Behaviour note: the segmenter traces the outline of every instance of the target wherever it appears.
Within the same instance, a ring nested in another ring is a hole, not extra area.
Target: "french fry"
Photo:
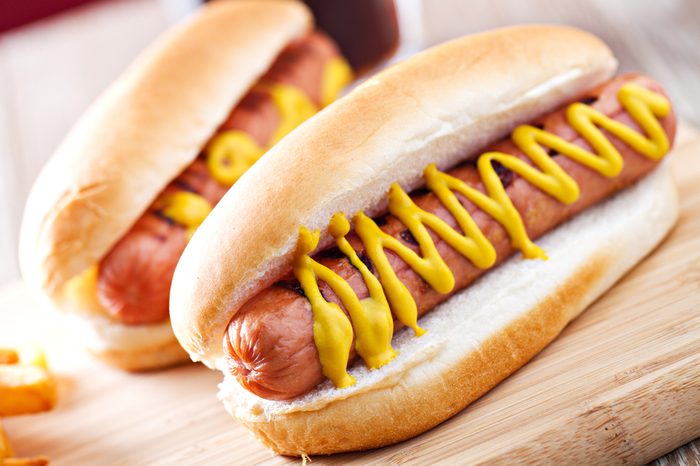
[[[0,416],[37,413],[51,409],[55,405],[57,396],[56,383],[48,370],[43,352],[35,350],[26,350],[19,353],[13,349],[6,349],[0,348]],[[0,423],[0,466],[46,466],[49,462],[46,457],[16,458],[3,428]]]
[[[4,416],[35,413],[50,410],[56,403],[57,393],[55,380],[48,371],[43,353],[39,351],[24,351],[18,354],[12,350],[0,350],[0,357],[7,361],[15,361],[7,363],[0,363],[0,416]]]
[[[0,348],[0,364],[14,364],[19,362],[19,356],[16,350],[10,349],[6,349]]]

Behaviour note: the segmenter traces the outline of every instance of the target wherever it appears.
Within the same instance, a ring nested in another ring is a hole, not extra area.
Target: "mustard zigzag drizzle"
[[[660,160],[669,150],[669,141],[658,119],[670,113],[670,103],[664,96],[633,83],[627,83],[619,89],[618,98],[622,106],[643,130],[642,134],[582,103],[573,103],[567,107],[566,118],[575,131],[593,148],[591,152],[542,129],[527,125],[518,126],[512,133],[512,141],[533,162],[532,166],[512,155],[500,152],[486,152],[477,159],[477,168],[486,189],[487,195],[430,164],[424,171],[426,185],[455,218],[463,234],[455,230],[437,216],[418,207],[404,190],[395,182],[389,190],[389,212],[406,226],[419,245],[421,256],[381,229],[371,218],[360,212],[353,217],[355,230],[377,272],[377,278],[360,259],[347,240],[351,225],[343,213],[334,214],[328,228],[340,250],[360,272],[369,292],[369,298],[360,299],[345,280],[310,256],[319,243],[319,231],[311,232],[302,226],[294,262],[294,273],[310,302],[314,318],[313,333],[324,375],[341,389],[356,382],[346,371],[354,333],[356,350],[369,368],[378,368],[392,360],[397,354],[391,346],[393,331],[392,311],[398,321],[413,329],[418,337],[425,332],[417,325],[417,306],[412,296],[391,267],[384,249],[392,250],[438,293],[450,293],[455,285],[454,275],[440,255],[428,231],[432,231],[476,266],[484,270],[492,267],[497,259],[495,249],[454,194],[460,193],[506,228],[514,248],[520,250],[525,258],[547,259],[545,252],[530,240],[519,212],[515,208],[493,166],[494,161],[522,177],[549,195],[566,204],[574,203],[580,197],[579,186],[548,154],[545,147],[588,167],[609,178],[617,176],[623,168],[623,159],[613,144],[599,128],[602,128],[641,154],[653,160]],[[320,292],[318,280],[328,284],[348,312],[349,319],[338,304],[326,300]]]

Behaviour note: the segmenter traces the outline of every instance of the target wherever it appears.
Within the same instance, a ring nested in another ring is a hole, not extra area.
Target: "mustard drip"
[[[545,131],[528,125],[519,126],[512,133],[512,141],[533,162],[533,166],[512,155],[499,152],[486,152],[477,159],[477,168],[486,190],[486,194],[439,170],[433,163],[424,172],[427,188],[433,192],[456,220],[461,230],[457,231],[435,215],[420,208],[397,183],[389,189],[389,213],[405,224],[418,243],[420,255],[380,229],[373,220],[360,211],[353,219],[356,233],[377,270],[378,279],[365,266],[345,238],[351,227],[343,214],[335,214],[328,228],[341,251],[360,272],[370,292],[370,298],[361,301],[345,280],[309,256],[318,244],[319,232],[311,233],[302,227],[294,262],[294,272],[310,302],[314,318],[314,337],[325,376],[340,388],[353,384],[354,380],[346,371],[354,329],[357,351],[371,369],[385,364],[395,356],[387,332],[393,330],[382,313],[388,313],[387,304],[394,316],[420,336],[425,331],[417,325],[417,312],[415,300],[390,265],[384,249],[392,250],[439,293],[450,293],[454,287],[454,276],[440,255],[428,229],[477,266],[483,269],[491,268],[496,260],[495,249],[454,194],[463,195],[505,228],[515,249],[520,250],[525,258],[547,259],[545,252],[530,240],[521,217],[492,165],[496,161],[548,194],[566,204],[574,203],[580,196],[579,185],[547,154],[547,147],[607,177],[616,177],[623,168],[623,159],[601,128],[651,160],[660,160],[669,150],[669,141],[658,119],[667,116],[671,108],[665,96],[629,82],[619,89],[618,100],[645,134],[640,133],[582,103],[571,104],[566,111],[567,122],[591,145],[592,152]],[[349,314],[349,320],[337,304],[326,301],[319,291],[317,280],[323,281],[331,287]],[[360,349],[370,347],[382,348],[380,363]],[[377,304],[377,309],[368,309],[367,300]],[[365,317],[370,311],[379,318],[369,319]]]
[[[186,235],[189,240],[196,230],[206,217],[212,211],[212,206],[207,199],[198,194],[187,191],[178,191],[172,194],[168,194],[164,195],[161,201],[166,207],[162,210],[162,214],[186,228]]]
[[[341,388],[354,384],[354,380],[346,371],[350,351],[353,339],[353,329],[356,336],[355,349],[371,369],[380,367],[393,359],[397,355],[390,345],[393,334],[393,322],[391,313],[380,282],[360,259],[345,237],[350,230],[350,225],[344,214],[337,214],[332,218],[329,228],[330,233],[335,238],[340,249],[360,272],[368,288],[370,297],[360,300],[349,284],[329,268],[315,261],[309,254],[318,245],[319,231],[312,233],[302,227],[294,267],[294,272],[311,304],[314,317],[313,334],[323,369],[323,374]],[[349,312],[352,323],[347,318],[338,304],[325,300],[319,288],[317,279],[327,283],[339,298]]]
[[[356,337],[356,350],[371,368],[381,367],[397,356],[391,345],[393,334],[393,321],[389,304],[384,294],[380,280],[375,277],[366,265],[359,257],[345,237],[350,232],[350,224],[347,219],[341,212],[332,217],[329,227],[329,232],[334,238],[340,251],[348,257],[352,265],[359,270],[368,289],[369,297],[359,301],[363,312],[356,312],[357,308],[351,306],[350,313]],[[351,296],[357,296],[353,292]]]
[[[315,114],[319,110],[315,103],[302,91],[292,86],[281,83],[264,83],[258,85],[258,88],[263,89],[269,94],[275,104],[280,117],[280,122],[278,127],[273,134],[270,141],[269,146],[274,145],[301,123]]]
[[[223,186],[232,186],[262,155],[264,151],[250,135],[240,130],[227,130],[219,133],[207,144],[207,166],[213,178]]]
[[[343,89],[352,81],[353,75],[352,70],[346,60],[341,57],[335,57],[326,64],[323,71],[321,86],[321,103],[324,107],[335,101]]]

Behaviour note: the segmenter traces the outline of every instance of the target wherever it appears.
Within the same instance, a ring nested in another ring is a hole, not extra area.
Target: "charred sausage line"
[[[284,277],[285,286],[275,286],[264,290],[239,309],[229,326],[224,343],[230,371],[245,388],[263,398],[285,400],[304,394],[324,380],[312,332],[313,319],[309,303],[304,296],[296,291],[293,278]],[[576,202],[566,205],[547,195],[515,174],[504,169],[500,173],[508,195],[523,219],[528,235],[536,239],[578,213],[641,178],[653,169],[657,163],[640,155],[617,139],[610,137],[624,159],[624,167],[618,177],[607,178],[567,158],[553,156],[555,161],[580,185],[581,196]],[[597,110],[634,129],[639,130],[636,124],[617,101],[617,92],[623,83],[631,81],[661,93],[660,86],[648,78],[637,76],[623,76],[611,81],[584,96]],[[438,294],[393,252],[387,251],[391,266],[411,293],[418,307],[418,314],[422,315],[453,294]],[[502,226],[463,197],[457,196],[496,250],[498,264],[514,253],[508,234]],[[431,233],[440,254],[452,271],[456,281],[455,292],[469,285],[484,272]],[[361,299],[367,297],[368,292],[359,272],[343,257],[336,257],[331,251],[318,254],[316,259],[346,280]],[[546,130],[587,149],[587,144],[566,122],[563,108],[537,122]],[[438,216],[453,227],[458,228],[456,222],[434,194],[430,193],[411,196],[419,207]],[[381,229],[413,249],[418,249],[404,225],[391,215]],[[484,188],[474,164],[466,164],[452,169],[449,174],[482,191]],[[504,140],[489,149],[514,155],[525,161],[531,163],[510,140]],[[675,116],[671,114],[660,121],[671,141],[675,132]],[[321,282],[320,287],[325,299],[342,305],[329,286]],[[356,236],[351,234],[348,239],[361,258],[364,252],[362,244]],[[356,357],[351,349],[350,362]]]
[[[124,324],[142,324],[162,322],[167,319],[170,286],[175,267],[187,243],[187,233],[184,227],[174,222],[164,215],[157,200],[100,262],[97,289],[99,302],[109,314]],[[260,82],[286,84],[298,89],[308,96],[316,105],[320,106],[322,97],[322,77],[325,63],[340,55],[332,41],[318,32],[313,32],[290,44],[280,55]],[[254,86],[235,108],[214,135],[226,130],[239,130],[250,135],[262,148],[268,144],[280,123],[280,116],[269,94]],[[159,199],[166,195],[184,191],[191,192],[203,197],[213,206],[222,198],[228,188],[215,180],[207,167],[204,154],[200,156],[179,176],[165,188]]]

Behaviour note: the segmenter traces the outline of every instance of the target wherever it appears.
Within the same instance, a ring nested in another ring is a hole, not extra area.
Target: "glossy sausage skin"
[[[100,262],[97,289],[99,302],[112,317],[124,324],[139,324],[158,323],[167,319],[170,286],[176,264],[187,243],[185,229],[163,216],[153,204]],[[317,104],[321,104],[321,83],[325,63],[340,54],[334,43],[322,33],[312,32],[288,45],[276,60],[261,81],[284,83],[300,89]],[[266,92],[253,87],[249,93],[241,100],[215,134],[225,130],[237,129],[248,133],[263,148],[269,143],[280,122],[278,111],[270,96]],[[222,198],[228,188],[217,183],[212,177],[206,165],[204,153],[200,155],[185,171],[166,187],[164,192],[183,190],[194,192],[202,196],[214,205]]]
[[[306,393],[324,380],[312,332],[313,320],[310,305],[292,274],[252,298],[238,311],[230,323],[223,343],[230,372],[250,391],[265,399],[286,400]],[[610,137],[624,159],[624,167],[619,176],[609,179],[567,158],[552,154],[554,159],[580,186],[581,196],[574,204],[566,205],[547,195],[517,175],[503,168],[497,170],[514,205],[521,214],[530,238],[537,238],[578,213],[646,175],[658,164],[635,152],[620,141]],[[438,237],[431,233],[441,255],[454,274],[456,282],[454,292],[446,295],[437,293],[394,253],[387,251],[391,265],[412,294],[421,316],[458,291],[468,286],[483,273]],[[643,76],[629,75],[618,77],[581,97],[581,101],[589,104],[603,113],[639,131],[638,127],[617,101],[617,91],[624,82],[634,81],[653,90],[663,92],[657,83]],[[509,237],[501,225],[458,194],[459,199],[497,250],[497,264],[514,253]],[[369,294],[359,272],[334,248],[317,254],[315,258],[347,280],[361,299]],[[566,122],[563,108],[533,123],[578,145],[591,149]],[[413,192],[411,198],[423,209],[436,215],[458,230],[455,221],[433,193]],[[382,229],[418,252],[418,248],[409,231],[394,217],[387,215],[378,222]],[[473,161],[448,171],[454,176],[483,191],[485,191]],[[504,140],[489,148],[515,155],[528,161],[510,140]],[[675,136],[676,116],[671,114],[661,122],[671,142]],[[329,286],[321,282],[321,290],[326,299],[342,305]],[[352,232],[347,238],[366,263],[361,242]],[[395,321],[395,332],[401,326]],[[351,352],[351,363],[356,356]]]

